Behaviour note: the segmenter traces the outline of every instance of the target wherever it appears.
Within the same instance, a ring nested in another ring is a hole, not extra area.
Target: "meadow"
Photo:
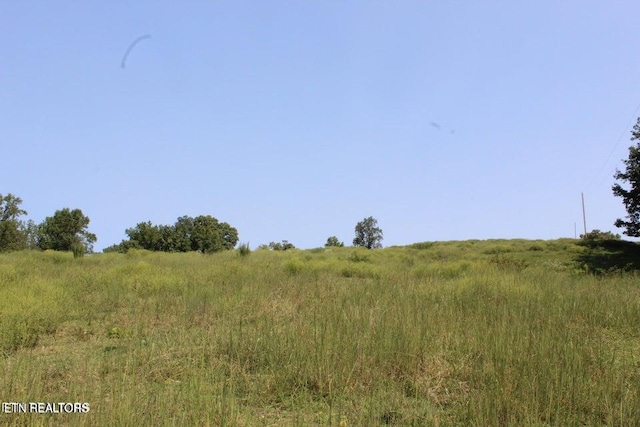
[[[260,250],[241,257],[236,250],[208,255],[146,252],[96,254],[76,259],[69,253],[30,251],[0,254],[0,399],[4,402],[87,402],[89,413],[0,413],[0,425],[133,426],[290,426],[458,426],[509,426],[640,425],[640,277],[633,265],[639,259],[633,246],[587,247],[570,238],[550,241],[510,240],[431,242],[371,251],[353,248],[324,248],[281,252]]]

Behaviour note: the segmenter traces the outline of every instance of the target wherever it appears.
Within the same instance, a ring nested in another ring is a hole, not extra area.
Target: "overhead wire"
[[[628,130],[637,114],[640,109],[640,104],[638,104],[634,112],[627,123],[625,127],[621,133],[615,145],[600,168],[596,174],[594,174],[586,190],[589,190],[593,185],[596,180],[600,175],[617,149],[624,136]],[[598,185],[602,184],[606,178],[603,178]]]

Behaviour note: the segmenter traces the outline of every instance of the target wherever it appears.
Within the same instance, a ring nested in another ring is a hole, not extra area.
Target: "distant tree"
[[[282,245],[281,243],[272,241],[272,242],[269,243],[268,247],[270,250],[279,251],[283,250]]]
[[[193,228],[191,231],[191,248],[197,251],[205,253],[221,251],[223,249],[222,240],[222,236],[220,232],[220,224],[217,219],[209,215],[205,216],[197,216],[193,221]]]
[[[327,241],[324,246],[327,247],[344,247],[344,243],[339,241],[337,237],[336,236],[332,236],[328,238]]]
[[[627,221],[620,219],[616,219],[615,226],[619,228],[625,228],[624,234],[633,237],[640,237],[640,142],[629,148],[629,155],[628,159],[624,161],[627,169],[623,172],[617,169],[614,179],[631,184],[629,189],[624,188],[618,183],[614,184],[612,188],[614,196],[622,197],[627,213]],[[631,141],[640,141],[640,117],[633,128],[632,133]]]
[[[40,234],[41,225],[37,224],[32,220],[28,220],[25,227],[26,235],[26,244],[29,249],[38,249],[38,242]]]
[[[611,240],[620,240],[621,238],[620,234],[615,234],[609,231],[604,232],[597,229],[595,229],[585,234],[580,234],[580,238],[584,240],[594,241]]]
[[[189,251],[191,246],[189,239],[183,244],[176,231],[175,226],[161,225],[157,226],[158,234],[158,241],[154,250],[168,252],[184,252]]]
[[[383,232],[377,225],[377,220],[372,217],[368,217],[357,223],[355,227],[355,232],[356,236],[353,241],[353,245],[356,246],[366,247],[368,249],[382,248],[381,242],[383,239]]]
[[[140,248],[154,251],[177,252],[199,251],[205,253],[234,249],[238,239],[238,231],[227,223],[219,223],[217,219],[209,215],[192,218],[187,216],[179,217],[174,225],[153,225],[150,221],[137,224],[135,228],[125,230],[129,240],[124,240],[119,244],[108,248],[109,251],[125,252],[130,248]]]
[[[226,250],[230,250],[234,248],[237,243],[239,238],[237,229],[233,227],[229,224],[225,222],[219,224],[219,230],[222,241],[222,249]]]
[[[127,228],[125,232],[129,238],[129,243],[123,243],[123,246],[129,248],[133,247],[155,251],[160,250],[161,246],[161,236],[159,226],[153,225],[150,221],[138,223],[134,228]]]
[[[0,195],[0,251],[20,250],[28,247],[28,235],[26,227],[20,217],[27,214],[26,210],[21,209],[22,200],[14,195],[10,193],[5,196]]]
[[[268,246],[269,248],[270,249],[276,251],[284,251],[292,249],[295,249],[295,246],[286,240],[282,240],[282,243],[270,242]]]
[[[178,218],[173,226],[174,232],[174,238],[175,240],[173,245],[171,251],[184,252],[192,251],[196,250],[192,243],[192,234],[194,226],[194,219],[186,215]]]
[[[68,207],[63,209],[56,211],[52,217],[47,217],[39,228],[38,245],[43,250],[50,249],[62,251],[71,251],[75,245],[83,244],[87,252],[91,252],[93,245],[97,240],[96,235],[87,231],[90,220],[80,209],[70,210]]]
[[[112,252],[116,252],[125,253],[130,249],[142,249],[138,244],[129,240],[122,240],[121,243],[112,245],[103,249],[104,253]]]

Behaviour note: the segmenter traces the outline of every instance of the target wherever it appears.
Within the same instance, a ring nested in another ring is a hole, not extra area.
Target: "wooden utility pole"
[[[582,206],[583,216],[584,232],[584,236],[586,239],[587,235],[586,216],[585,214],[584,195],[585,194],[581,193],[582,199]]]

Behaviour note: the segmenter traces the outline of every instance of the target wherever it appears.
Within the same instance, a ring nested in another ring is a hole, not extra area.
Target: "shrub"
[[[344,247],[344,243],[339,241],[337,237],[336,236],[332,236],[328,238],[327,241],[324,246],[327,247]]]
[[[591,231],[580,235],[580,238],[584,240],[591,241],[617,240],[621,240],[621,236],[619,234],[615,234],[609,231],[604,232],[597,229]]]
[[[367,262],[369,261],[369,257],[366,255],[359,255],[357,251],[354,251],[349,257],[349,261],[358,263],[359,262]]]
[[[282,242],[281,243],[271,242],[269,243],[268,248],[272,250],[279,251],[285,251],[291,249],[295,249],[295,246],[287,241],[288,240],[282,240]]]
[[[248,243],[242,243],[239,245],[238,252],[239,256],[244,257],[248,256],[249,255],[251,251]]]
[[[83,257],[86,251],[86,248],[84,244],[78,242],[73,244],[72,244],[71,248],[73,253],[74,258],[79,258]]]

